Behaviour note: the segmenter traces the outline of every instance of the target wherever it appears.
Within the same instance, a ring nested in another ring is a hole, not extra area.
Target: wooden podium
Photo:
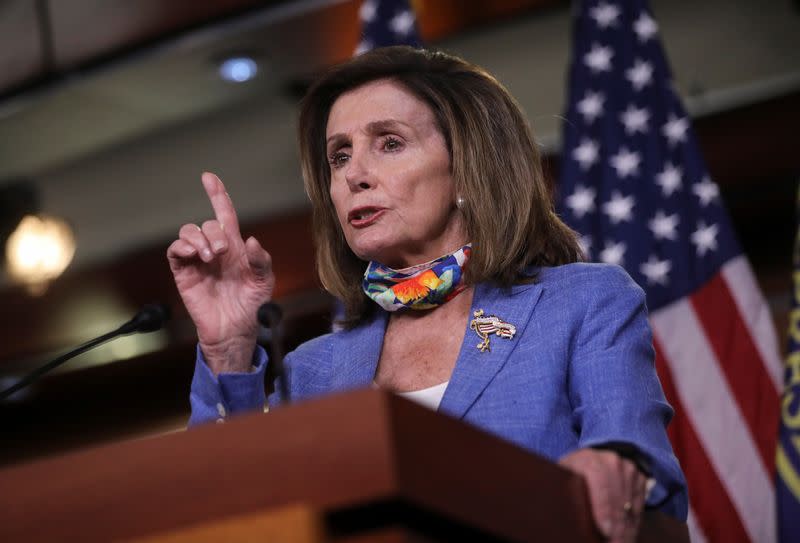
[[[210,541],[602,541],[592,524],[582,478],[500,439],[382,391],[364,390],[301,403],[266,414],[248,415],[170,435],[115,444],[0,470],[0,541],[153,542]],[[660,513],[645,513],[639,541],[689,542],[686,526]]]

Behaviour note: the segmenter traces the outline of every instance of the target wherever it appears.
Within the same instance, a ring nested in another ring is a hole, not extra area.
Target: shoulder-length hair
[[[353,326],[368,316],[372,308],[360,285],[367,263],[356,256],[347,244],[329,193],[330,168],[326,153],[326,132],[329,113],[338,96],[366,83],[380,79],[390,79],[399,83],[431,108],[447,145],[455,191],[463,200],[460,207],[473,250],[464,276],[468,284],[490,281],[502,286],[531,280],[530,267],[559,265],[580,260],[581,252],[574,233],[556,216],[543,175],[539,152],[526,119],[518,103],[498,81],[483,69],[452,55],[402,46],[377,49],[354,58],[329,70],[311,86],[301,105],[298,130],[298,138],[305,189],[311,201],[318,273],[323,286],[345,304],[344,326]]]

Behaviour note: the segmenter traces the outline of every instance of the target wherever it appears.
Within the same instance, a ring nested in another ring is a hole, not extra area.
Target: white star
[[[354,56],[357,56],[373,49],[372,43],[367,40],[361,40],[358,44],[354,52]]]
[[[717,250],[717,242],[716,237],[718,233],[718,225],[714,224],[706,226],[703,220],[698,223],[697,230],[691,234],[690,238],[692,243],[696,245],[697,255],[702,257],[708,250]]]
[[[594,211],[595,207],[595,203],[594,202],[596,194],[595,189],[581,185],[577,185],[575,191],[571,195],[566,198],[566,205],[571,208],[573,213],[577,218],[581,218],[588,212]]]
[[[640,272],[646,276],[649,284],[660,284],[666,286],[668,283],[668,275],[671,270],[671,262],[668,260],[659,260],[655,255],[651,255],[648,261],[644,263],[640,266]]]
[[[612,67],[611,63],[611,59],[614,53],[610,46],[601,46],[595,43],[592,47],[591,51],[584,56],[584,63],[594,72],[610,71]]]
[[[653,68],[651,63],[639,59],[635,59],[634,66],[626,70],[626,78],[630,81],[637,92],[642,90],[644,87],[652,82],[652,78]]]
[[[628,135],[633,135],[637,132],[645,133],[648,131],[649,111],[645,108],[637,109],[634,104],[629,104],[628,108],[620,115],[620,119],[625,126],[625,130]]]
[[[597,22],[598,26],[604,29],[610,26],[615,26],[617,19],[620,14],[620,9],[615,5],[601,2],[595,7],[590,10],[590,16]]]
[[[622,221],[631,221],[633,218],[632,213],[632,209],[635,204],[634,196],[629,196],[623,197],[618,191],[614,191],[609,201],[603,204],[603,212],[607,214],[612,224],[617,224]]]
[[[713,200],[719,197],[719,187],[709,178],[705,176],[702,181],[693,185],[692,188],[693,193],[697,195],[702,205],[707,206]]]
[[[603,93],[597,92],[587,91],[583,99],[577,103],[578,112],[583,116],[585,121],[590,124],[593,123],[596,118],[603,114],[603,104],[605,99]]]
[[[374,18],[376,14],[377,10],[377,6],[373,0],[365,0],[362,4],[359,10],[359,15],[360,19],[364,22],[371,22]]]
[[[590,260],[590,255],[592,244],[592,240],[591,236],[587,235],[579,235],[578,242],[583,253],[586,258]]]
[[[680,142],[686,142],[686,135],[688,128],[688,120],[684,117],[680,118],[675,116],[674,114],[670,114],[667,123],[662,127],[662,132],[669,142],[670,146],[672,146]]]
[[[399,13],[389,21],[389,26],[394,33],[401,36],[407,36],[413,28],[415,20],[413,12],[407,10]]]
[[[626,248],[625,242],[617,242],[617,243],[606,241],[604,249],[600,252],[599,257],[602,262],[622,266],[624,263],[624,255]]]
[[[656,182],[662,189],[664,196],[671,196],[674,192],[682,187],[682,168],[676,166],[669,162],[665,164],[664,170],[656,175]]]
[[[656,239],[664,239],[675,240],[677,235],[676,229],[679,222],[679,218],[678,214],[675,214],[667,216],[662,210],[659,210],[654,218],[650,220],[648,224]]]
[[[638,170],[641,157],[639,153],[635,152],[630,152],[627,148],[623,146],[618,153],[610,158],[610,162],[613,168],[617,170],[617,175],[621,178],[625,178],[631,175],[638,175]]]
[[[639,17],[634,23],[634,30],[641,42],[646,42],[656,34],[658,30],[656,22],[646,12],[642,12]]]
[[[579,162],[582,170],[587,170],[597,161],[599,153],[599,146],[597,142],[589,139],[583,139],[580,145],[574,149],[572,154],[573,158]]]

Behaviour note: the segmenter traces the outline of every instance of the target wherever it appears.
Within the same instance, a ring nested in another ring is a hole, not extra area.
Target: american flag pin
[[[492,334],[507,339],[512,339],[516,333],[516,329],[514,325],[505,321],[494,315],[484,315],[484,310],[480,309],[473,312],[473,318],[470,323],[470,329],[474,331],[481,338],[481,342],[476,345],[481,352],[490,351],[490,337]]]

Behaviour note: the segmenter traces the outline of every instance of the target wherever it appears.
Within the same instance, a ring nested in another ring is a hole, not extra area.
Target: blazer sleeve
[[[605,266],[599,280],[587,284],[587,288],[576,288],[576,295],[582,299],[582,323],[572,341],[568,383],[568,392],[573,408],[573,426],[579,430],[579,446],[583,448],[614,442],[632,444],[649,462],[656,485],[648,497],[647,505],[659,507],[663,511],[685,521],[688,509],[688,499],[685,479],[667,436],[666,427],[674,413],[666,400],[655,370],[652,336],[647,317],[644,292],[622,269],[615,266]]]
[[[215,421],[222,422],[229,416],[238,413],[261,410],[268,404],[269,408],[279,406],[282,402],[275,382],[275,391],[265,398],[265,375],[269,357],[263,348],[257,344],[253,356],[251,372],[247,373],[222,373],[215,377],[207,365],[201,350],[198,345],[194,374],[190,392],[191,415],[189,422],[189,426]],[[314,397],[330,392],[331,374],[331,354],[332,334],[326,334],[306,342],[293,351],[287,354],[284,360],[284,370],[286,374],[292,402]]]
[[[265,389],[264,384],[267,355],[263,348],[257,345],[254,352],[251,371],[247,373],[222,373],[217,376],[210,370],[198,345],[194,372],[190,392],[191,415],[189,421],[189,426],[215,421],[221,423],[230,415],[263,409],[265,402]]]

